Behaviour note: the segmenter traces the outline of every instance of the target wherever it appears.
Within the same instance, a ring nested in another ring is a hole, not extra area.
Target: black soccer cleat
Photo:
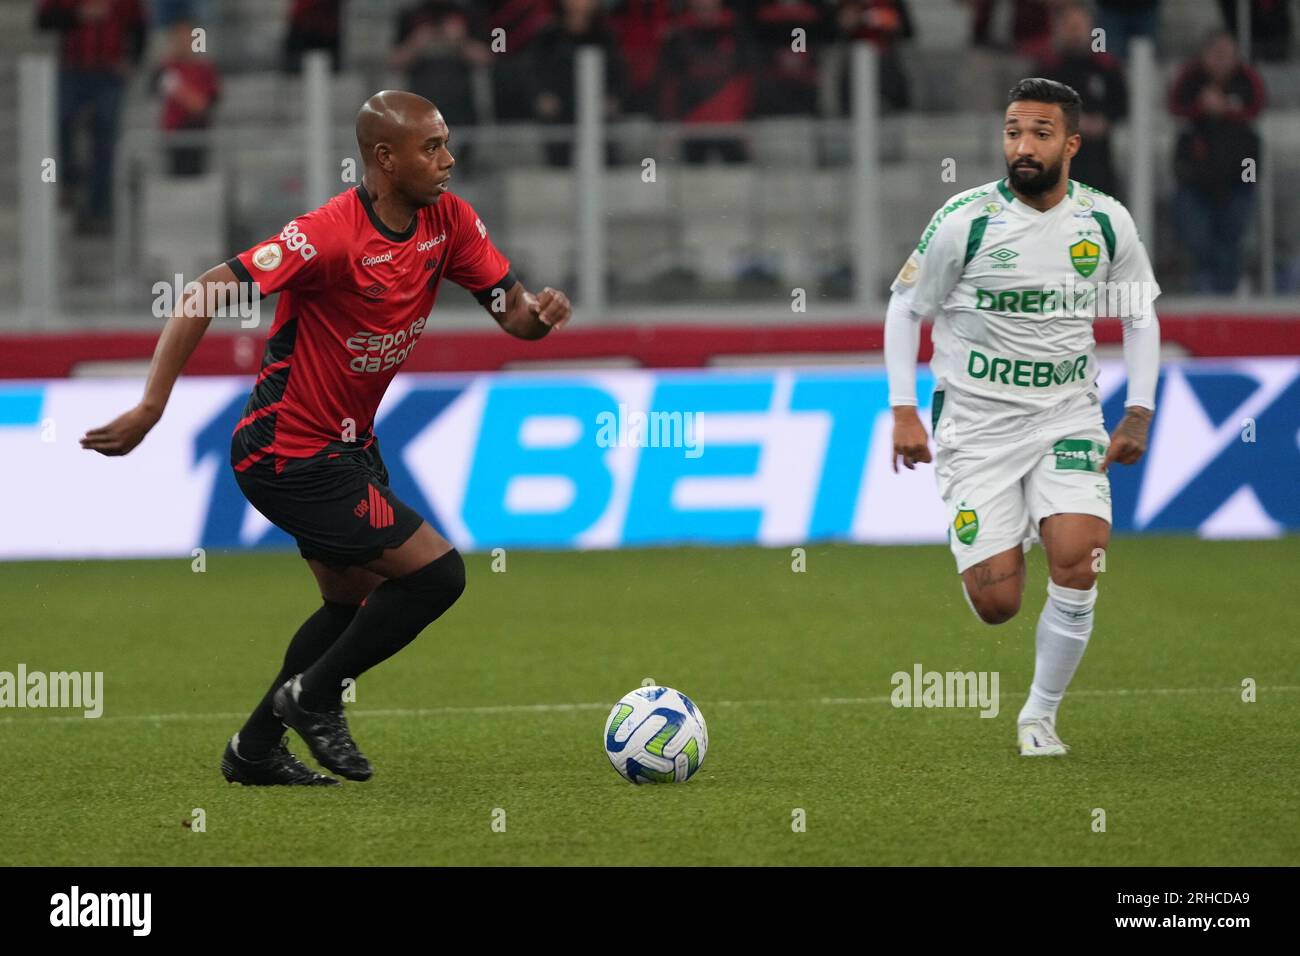
[[[283,738],[265,757],[259,760],[248,759],[238,754],[238,733],[228,743],[221,762],[222,774],[228,782],[251,786],[295,785],[302,786],[338,786],[340,781],[310,769],[287,749],[287,737]]]
[[[327,769],[350,780],[363,781],[370,779],[373,772],[369,761],[359,750],[349,731],[341,702],[333,711],[313,712],[303,709],[297,701],[301,690],[300,674],[285,683],[273,696],[273,711],[286,725],[299,733],[318,762]]]

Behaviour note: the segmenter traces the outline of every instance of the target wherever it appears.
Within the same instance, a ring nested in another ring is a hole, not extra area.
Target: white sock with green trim
[[[1047,587],[1048,597],[1037,624],[1035,670],[1029,696],[1018,717],[1018,723],[1045,717],[1055,722],[1058,707],[1084,653],[1092,631],[1097,591],[1096,585],[1086,591],[1062,587],[1049,580]]]

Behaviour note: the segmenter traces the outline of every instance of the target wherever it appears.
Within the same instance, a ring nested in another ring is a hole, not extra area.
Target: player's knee
[[[983,622],[992,625],[1002,624],[1012,619],[1018,613],[1021,600],[1020,593],[1006,589],[979,591],[972,595],[963,581],[963,591],[974,614]]]
[[[1095,521],[1101,528],[1085,527],[1068,537],[1059,530],[1049,538],[1044,536],[1047,553],[1049,576],[1059,586],[1085,591],[1091,589],[1105,565],[1107,547],[1109,543],[1109,528],[1103,522]]]
[[[992,595],[973,601],[978,617],[987,624],[994,625],[1005,623],[1015,617],[1020,607],[1020,597],[1015,595]]]
[[[448,606],[455,603],[463,594],[466,588],[467,580],[465,563],[459,551],[454,548],[442,557],[447,559],[445,569],[441,572],[445,582],[444,594],[448,597]]]
[[[392,579],[392,583],[402,588],[422,609],[431,622],[452,606],[464,592],[466,585],[466,574],[463,556],[454,548],[421,569],[399,578]]]
[[[1049,564],[1049,572],[1051,580],[1059,586],[1084,591],[1091,589],[1096,581],[1098,570],[1090,558],[1070,561]]]

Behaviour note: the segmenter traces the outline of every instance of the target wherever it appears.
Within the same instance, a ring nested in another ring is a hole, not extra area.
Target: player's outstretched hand
[[[1126,465],[1135,463],[1143,456],[1148,444],[1148,435],[1152,414],[1151,410],[1138,406],[1134,406],[1127,409],[1125,416],[1112,435],[1107,452],[1100,470],[1105,472],[1112,461]]]
[[[930,463],[932,459],[928,444],[928,436],[914,407],[900,406],[894,409],[893,450],[891,461],[894,472],[898,472],[898,461],[901,455],[904,466],[913,471],[916,462]]]
[[[531,304],[531,310],[536,318],[544,324],[554,329],[558,329],[564,326],[571,317],[571,305],[567,296],[562,292],[551,287],[544,287],[542,291],[536,296],[535,303]]]
[[[136,406],[106,425],[88,430],[80,440],[81,446],[85,449],[95,451],[107,456],[119,456],[127,454],[137,446],[156,423],[160,416],[141,406]]]

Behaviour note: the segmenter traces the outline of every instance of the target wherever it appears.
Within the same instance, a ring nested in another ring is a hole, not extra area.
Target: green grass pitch
[[[502,864],[1026,864],[1259,865],[1300,863],[1300,673],[1299,536],[1270,541],[1208,543],[1189,538],[1121,538],[1110,549],[1092,643],[1061,711],[1059,729],[1074,750],[1067,758],[1026,760],[1014,754],[1014,722],[1032,673],[1034,628],[1046,584],[1042,552],[1033,551],[1023,613],[1006,626],[982,626],[967,610],[945,547],[810,546],[804,573],[793,573],[790,549],[676,549],[591,553],[509,552],[506,573],[494,573],[487,553],[468,556],[469,587],[462,601],[413,645],[360,680],[351,727],[377,769],[371,782],[326,789],[256,789],[227,785],[218,773],[221,750],[274,673],[289,635],[318,602],[307,569],[294,554],[208,554],[205,573],[193,573],[189,560],[9,564],[0,569],[0,669],[104,671],[106,711],[98,721],[49,710],[0,710],[0,857],[9,865]],[[690,693],[708,720],[712,745],[700,773],[686,785],[633,787],[615,775],[600,746],[603,721],[615,701],[648,677]],[[1001,713],[987,720],[972,709],[894,709],[889,675],[920,662],[926,670],[998,671]],[[206,833],[185,828],[195,807],[206,812]],[[1244,678],[1258,682],[1258,701],[1242,702]],[[792,830],[795,808],[805,811],[806,833]],[[1095,808],[1105,810],[1105,832],[1093,832]],[[492,829],[496,808],[505,810],[505,832]]]

